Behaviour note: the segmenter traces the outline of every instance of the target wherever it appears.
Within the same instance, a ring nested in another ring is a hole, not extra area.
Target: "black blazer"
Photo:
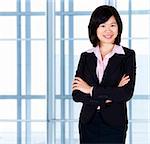
[[[112,126],[123,126],[128,123],[127,113],[126,102],[131,99],[133,95],[135,83],[136,68],[135,53],[133,50],[123,47],[125,54],[126,55],[120,54],[116,54],[116,53],[109,59],[108,64],[104,72],[104,74],[100,85],[97,77],[96,72],[97,59],[94,53],[88,53],[86,52],[82,53],[79,61],[77,70],[75,76],[77,76],[81,78],[89,84],[89,85],[94,86],[93,91],[91,96],[82,92],[78,90],[73,91],[72,95],[75,102],[82,102],[83,104],[80,115],[80,122],[84,123],[88,123],[92,118],[95,113],[98,106],[102,107],[101,108],[101,113],[103,118],[106,123]],[[118,85],[121,79],[124,74],[129,75],[130,79],[130,81],[126,85],[122,87],[118,87]],[[105,103],[106,98],[107,99],[113,100],[111,104],[105,104]]]

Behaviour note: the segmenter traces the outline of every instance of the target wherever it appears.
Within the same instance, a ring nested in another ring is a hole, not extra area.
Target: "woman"
[[[73,81],[72,88],[72,94],[74,102],[82,102],[83,104],[80,115],[79,124],[80,144],[91,144],[125,144],[125,142],[127,127],[128,122],[126,102],[132,98],[134,90],[136,69],[135,52],[132,50],[127,48],[120,45],[122,30],[122,22],[119,14],[113,6],[103,5],[95,9],[91,16],[88,28],[89,32],[89,38],[93,46],[94,47],[82,53],[79,62],[75,77]]]

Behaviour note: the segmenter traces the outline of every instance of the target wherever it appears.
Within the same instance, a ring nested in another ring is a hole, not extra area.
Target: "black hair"
[[[114,16],[118,26],[118,34],[114,42],[114,44],[120,45],[122,30],[123,26],[122,25],[122,21],[118,12],[113,6],[107,5],[104,5],[97,7],[93,12],[91,16],[90,21],[88,27],[89,38],[94,48],[95,47],[96,47],[100,41],[97,36],[97,32],[96,32],[98,27],[99,27],[100,24],[104,23],[112,16]]]

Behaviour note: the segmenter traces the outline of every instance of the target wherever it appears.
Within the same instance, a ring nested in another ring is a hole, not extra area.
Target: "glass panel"
[[[78,120],[79,114],[78,113],[79,108],[80,110],[80,105],[78,104],[79,105],[74,105],[76,104],[72,99],[68,99],[68,101],[66,98],[65,103],[65,119],[71,119],[72,120],[73,119]]]
[[[0,100],[0,120],[11,119],[16,120],[17,116],[17,101],[15,100],[10,100],[4,99],[6,100]]]
[[[81,53],[84,52],[89,49],[93,47],[89,40],[74,40],[74,62],[78,62],[76,60],[78,59],[76,59],[78,55],[79,57]]]
[[[69,41],[65,41],[65,94],[68,95],[69,95],[69,86],[70,88],[69,83],[69,77],[70,75],[69,74],[71,68],[72,70],[72,66],[69,65],[69,46],[68,48],[69,44]]]
[[[149,40],[147,39],[133,39],[132,42],[132,49],[134,49],[137,55],[143,55],[150,56],[150,52],[149,47],[150,43],[149,45]]]
[[[150,35],[149,30],[150,32],[149,22],[150,24],[150,19],[149,15],[132,15],[132,30],[131,28],[132,32],[132,37],[137,37],[135,38],[140,37],[149,37]]]
[[[23,120],[27,119],[26,118],[26,100],[25,99],[23,100],[22,98],[22,114],[21,112],[22,116],[21,114]]]
[[[93,0],[89,1],[79,0],[74,0],[74,10],[77,11],[92,11],[97,7],[106,3],[106,1],[104,0]]]
[[[116,7],[118,11],[123,10],[128,10],[129,0],[119,1],[121,0],[115,0],[116,2]]]
[[[79,144],[79,139],[78,128],[78,124],[73,122],[69,123],[70,122],[66,122],[65,125],[66,130],[65,133],[65,144]]]
[[[149,101],[147,100],[140,100],[136,99],[135,101],[133,98],[132,103],[132,118],[135,119],[146,119],[144,120],[148,119],[149,107]]]
[[[60,99],[56,99],[56,103],[55,108],[56,112],[55,110],[55,118],[57,119],[61,119],[61,100]]]
[[[78,120],[79,120],[79,117],[81,109],[82,103],[77,103],[73,101],[73,113],[72,111],[73,115],[73,119]]]
[[[9,12],[16,11],[16,3],[17,5],[16,0],[4,0],[0,2],[0,12]],[[2,21],[1,20],[1,22],[2,22]]]
[[[17,144],[17,123],[15,122],[0,122],[0,143],[3,144]]]
[[[72,118],[76,120],[78,120],[79,114],[81,107],[82,104],[80,103],[76,103],[72,101],[72,99],[67,99],[63,102],[65,102],[65,112],[64,116],[65,114],[65,119],[68,119],[66,120],[71,119],[72,119]],[[62,99],[56,99],[56,105],[55,110],[56,108],[56,114],[55,112],[56,119],[61,119],[61,109],[62,111],[61,107],[61,103]]]
[[[21,19],[21,38],[24,39],[25,39],[26,35],[25,37],[26,33],[26,29],[25,24],[26,20],[25,22],[25,16],[22,16]]]
[[[77,38],[89,38],[88,33],[88,26],[90,18],[90,16],[75,16],[74,19],[74,37]]]
[[[26,93],[26,54],[25,56],[26,52],[25,43],[24,39],[21,43],[21,65],[22,63],[21,67],[22,65],[21,70],[21,74],[22,86],[21,84],[22,88],[22,94],[25,95]]]
[[[17,36],[16,29],[16,17],[12,16],[0,16],[0,39],[13,39],[11,38],[16,39],[16,34]],[[0,6],[1,8],[1,4],[0,2]]]
[[[60,0],[55,0],[55,7],[56,11],[60,11]]]
[[[70,115],[69,110],[70,109],[72,108],[70,107],[69,106],[69,100],[65,100],[65,119],[69,119],[69,113]]]
[[[31,2],[31,11],[38,11],[38,12],[42,11],[46,11],[46,0],[38,0],[38,2],[35,0],[30,0]]]
[[[31,34],[31,38],[46,38],[46,17],[44,16],[32,16],[31,19],[31,31],[32,29]]]
[[[26,1],[27,0],[21,0],[21,10],[24,11],[25,11],[25,9],[26,3],[25,5]]]
[[[61,33],[60,28],[60,23],[61,25],[60,20],[60,16],[56,16],[55,18],[56,22],[56,26],[55,24],[56,30],[55,28],[56,33],[56,37],[57,39],[60,38],[60,31]]]
[[[65,22],[64,27],[65,25],[64,30],[65,28],[64,33],[65,36],[63,37],[68,38],[69,38],[69,17],[67,16],[65,16]],[[60,24],[61,24],[61,23],[60,22]]]
[[[60,122],[56,122],[55,127],[55,144],[61,144],[61,123]]]
[[[69,9],[69,1],[71,4],[70,0],[64,0],[65,10],[66,11],[70,10]]]
[[[77,68],[79,62],[80,56],[80,54],[76,55],[74,55],[74,72],[73,76],[75,76]]]
[[[70,144],[71,142],[71,136],[69,140],[70,133],[71,134],[69,130],[69,128],[70,128],[68,123],[65,123],[65,130],[66,128],[65,137],[66,140],[65,141],[66,144]]]
[[[46,110],[47,106],[46,105],[46,99],[42,100],[43,99],[39,99],[37,100],[31,100],[31,119],[34,120],[46,120],[46,115],[47,117],[46,113],[47,115]]]
[[[60,60],[61,62],[60,55],[60,41],[56,41],[55,57],[55,63],[56,61],[55,65],[56,63],[55,70],[56,73],[55,78],[55,87],[56,87],[55,91],[56,95],[60,95],[60,76],[61,72],[60,67]]]
[[[17,57],[16,53],[17,55],[16,48],[16,42],[12,41],[0,41],[0,69],[1,67],[0,74],[0,94],[9,95],[9,94],[14,95],[18,92],[16,92],[17,90]]]
[[[70,122],[72,123],[65,122],[65,129],[64,127],[65,132],[64,134],[65,138],[64,141],[65,139],[65,144],[79,144],[79,136],[78,127],[78,123],[76,122]],[[61,141],[62,136],[61,138],[61,127],[62,129],[61,124],[61,122],[56,122],[56,133],[55,137],[56,136],[55,140],[55,144],[59,144],[63,143]]]
[[[22,144],[26,144],[26,123],[24,122],[22,122],[22,136],[21,134],[22,140]]]
[[[130,144],[129,142],[130,134],[131,136],[130,132],[130,128],[129,130],[130,122],[128,125],[127,133],[126,137],[125,144]]]
[[[60,21],[61,17],[60,16],[56,16],[56,24],[55,29],[56,27],[56,37],[57,39],[60,38],[58,39],[62,38],[61,35],[61,29],[63,33],[64,30],[64,38],[69,38],[69,17],[67,16],[64,17],[64,24]]]
[[[121,41],[121,45],[125,47],[129,48],[128,39],[123,39],[122,37]]]
[[[46,49],[46,45],[45,41],[32,41],[31,44],[31,48],[32,46],[31,51],[31,94],[34,95],[46,95],[46,77],[47,73],[46,64],[47,56]]]
[[[150,56],[149,45],[149,41],[147,40],[142,40],[138,39],[140,40],[132,40],[132,47],[135,51],[136,53],[137,69],[136,79],[135,94],[142,94],[146,95],[150,93],[149,90],[150,86],[149,82],[150,82],[149,76],[148,76],[150,72],[149,73],[150,69],[150,61],[149,54]]]
[[[129,29],[128,20],[128,15],[120,15],[122,20],[123,25],[122,38],[128,38]]]
[[[150,1],[148,0],[138,1],[137,3],[137,0],[131,0],[132,9],[135,10],[149,10],[150,6]]]
[[[148,135],[149,137],[148,128],[148,123],[146,122],[142,122],[144,123],[134,123],[132,124],[132,128],[133,134],[132,132],[133,138],[132,139],[133,143],[140,144],[148,144],[149,143],[148,139],[149,141]]]
[[[47,126],[46,128],[46,122],[32,122],[31,125],[31,130],[32,128],[31,133],[31,144],[46,144],[47,143],[46,140],[47,134],[46,130]]]
[[[149,90],[150,86],[149,83],[150,81],[148,76],[149,74],[150,69],[149,68],[149,64],[150,66],[149,60],[150,58],[148,56],[144,55],[137,55],[137,67],[136,78],[135,93],[137,94],[141,94],[146,95],[150,93]]]
[[[70,133],[72,130],[73,140],[72,144],[79,144],[79,133],[78,126],[78,122],[72,122],[72,127]],[[69,127],[69,129],[70,129],[70,128]]]

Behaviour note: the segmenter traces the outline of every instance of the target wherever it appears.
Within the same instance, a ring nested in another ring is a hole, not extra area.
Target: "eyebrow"
[[[117,24],[117,22],[115,21],[113,22],[109,23],[111,24]]]
[[[111,24],[117,24],[117,22],[113,21],[115,22],[108,23]],[[100,25],[107,24],[105,23],[101,23]]]

